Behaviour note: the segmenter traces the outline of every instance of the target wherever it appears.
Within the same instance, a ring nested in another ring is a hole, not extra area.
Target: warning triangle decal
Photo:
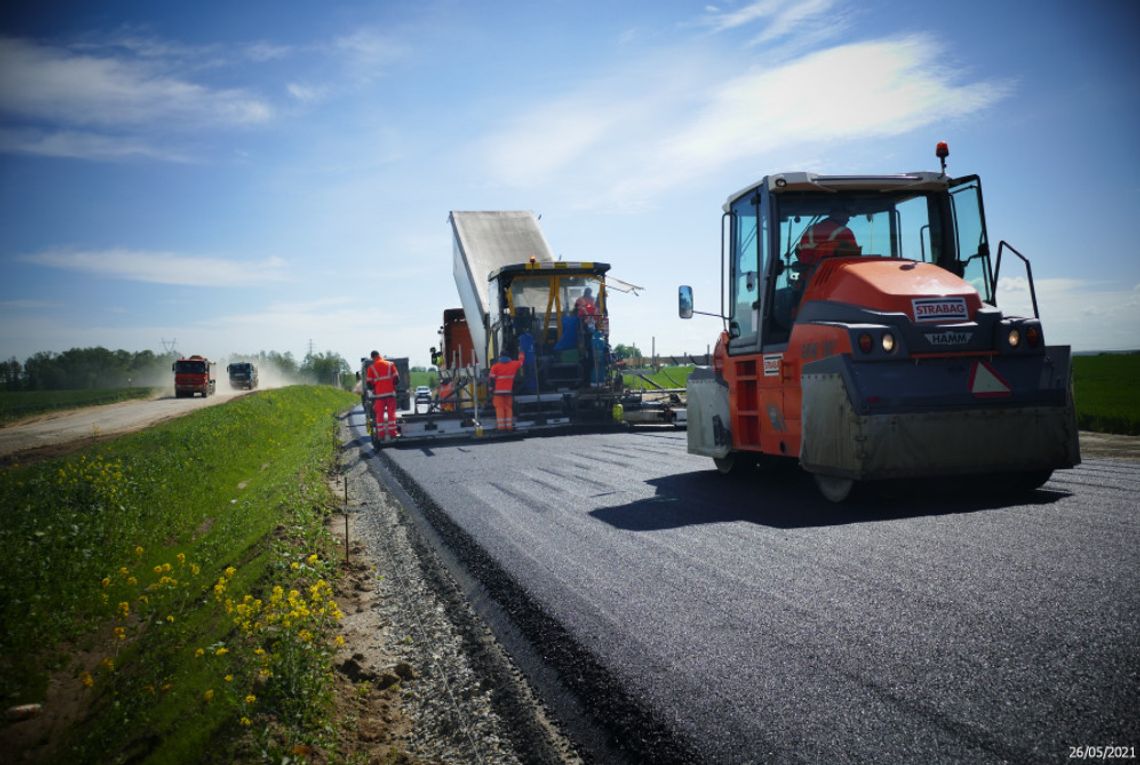
[[[970,391],[976,397],[1001,397],[1011,395],[1011,389],[1009,385],[988,362],[981,361],[975,363],[971,372],[970,385]]]

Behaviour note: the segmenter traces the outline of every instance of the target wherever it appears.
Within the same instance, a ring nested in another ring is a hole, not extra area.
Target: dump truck
[[[192,397],[200,393],[204,399],[215,392],[216,381],[213,377],[213,364],[205,357],[197,355],[175,360],[172,366],[172,370],[175,375],[175,394],[177,398]]]
[[[462,308],[445,310],[439,349],[432,349],[441,377],[435,400],[427,413],[403,415],[400,427],[402,440],[494,435],[481,422],[494,418],[486,382],[489,366],[503,354],[515,359],[523,347],[531,348],[514,389],[516,433],[578,425],[608,426],[621,416],[622,382],[609,349],[608,264],[600,262],[568,262],[555,259],[533,212],[521,211],[452,212],[448,215],[453,234],[453,274]],[[371,419],[368,390],[363,392],[365,411]],[[621,290],[639,289],[620,281]],[[368,361],[362,358],[362,377]]]
[[[250,362],[235,362],[227,365],[227,371],[231,389],[238,390],[252,390],[258,387],[258,373],[256,365]]]
[[[1031,491],[1044,483],[1055,469],[1072,467],[1081,461],[1072,392],[1069,347],[1046,345],[1029,260],[1003,240],[992,261],[980,180],[975,174],[953,179],[946,174],[947,145],[937,145],[942,170],[878,176],[822,175],[806,172],[773,173],[727,199],[722,220],[722,282],[720,312],[695,311],[691,287],[679,288],[679,316],[706,313],[723,319],[711,366],[694,371],[687,384],[688,451],[711,458],[723,474],[771,460],[798,460],[828,500],[843,502],[859,481],[946,476],[997,476],[1004,487]],[[1032,301],[1032,316],[1007,313],[998,307],[997,288],[1003,256],[1023,262]]]

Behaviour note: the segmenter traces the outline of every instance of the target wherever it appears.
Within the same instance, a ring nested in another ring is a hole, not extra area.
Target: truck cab
[[[804,172],[773,173],[727,199],[722,220],[723,251],[727,259],[720,314],[726,325],[717,342],[712,369],[696,372],[689,385],[689,451],[712,456],[723,473],[764,456],[798,458],[829,498],[842,500],[858,480],[999,471],[1014,473],[1025,485],[1041,485],[1053,469],[1079,463],[1067,347],[1047,347],[1039,316],[1006,315],[998,307],[980,181],[975,175],[953,180],[943,173],[921,172],[882,176],[827,176]],[[682,286],[679,297],[681,317],[693,315],[692,290]]]
[[[193,355],[187,358],[178,359],[172,366],[175,377],[175,394],[177,398],[192,397],[200,393],[204,399],[215,392],[216,382],[212,375],[213,365],[207,358],[199,355]]]
[[[235,362],[227,365],[227,371],[231,388],[237,390],[252,390],[258,387],[258,374],[256,366],[250,362]]]

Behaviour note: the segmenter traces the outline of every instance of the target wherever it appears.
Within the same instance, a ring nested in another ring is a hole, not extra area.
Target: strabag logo
[[[912,300],[914,319],[917,323],[929,323],[949,321],[965,321],[969,319],[965,298],[960,297],[950,298],[916,298]]]
[[[973,332],[945,332],[943,333],[925,333],[924,336],[931,345],[940,346],[962,345],[967,344],[972,340]]]
[[[765,377],[771,377],[780,375],[780,366],[783,354],[770,354],[763,357],[763,373]]]

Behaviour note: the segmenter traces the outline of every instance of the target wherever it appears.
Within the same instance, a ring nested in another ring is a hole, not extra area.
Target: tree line
[[[11,391],[97,389],[136,387],[163,387],[173,384],[172,365],[181,355],[173,352],[158,354],[148,350],[134,352],[93,347],[72,349],[59,353],[45,351],[37,352],[22,363],[14,356],[0,363],[0,385]],[[331,351],[323,353],[309,353],[299,362],[290,352],[262,351],[255,354],[235,354],[223,359],[210,359],[219,364],[218,377],[224,376],[226,364],[237,361],[251,361],[261,369],[273,367],[288,381],[338,385],[350,388],[355,381],[351,366],[339,355]]]

